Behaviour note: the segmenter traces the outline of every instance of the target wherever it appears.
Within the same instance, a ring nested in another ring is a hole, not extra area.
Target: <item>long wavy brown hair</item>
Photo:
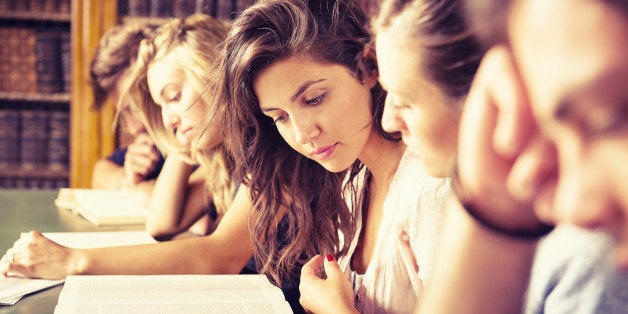
[[[355,232],[355,209],[349,209],[343,195],[349,195],[355,205],[357,191],[352,179],[364,166],[357,160],[348,170],[338,173],[329,172],[316,162],[296,152],[284,140],[269,117],[262,113],[253,88],[254,80],[259,73],[276,62],[297,55],[306,55],[322,63],[343,65],[361,82],[372,71],[377,69],[376,61],[364,51],[372,48],[368,21],[360,7],[352,0],[262,0],[245,10],[235,22],[224,44],[220,72],[221,78],[217,94],[222,105],[227,144],[236,161],[236,173],[250,188],[254,209],[251,225],[256,259],[261,266],[261,272],[266,274],[276,283],[289,282],[299,274],[300,266],[317,253],[344,255]],[[398,134],[387,134],[381,127],[385,93],[379,84],[371,90],[373,125],[385,139],[398,140]],[[348,172],[350,178],[343,187]]]

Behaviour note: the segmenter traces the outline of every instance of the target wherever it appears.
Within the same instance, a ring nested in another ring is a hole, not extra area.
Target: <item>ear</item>
[[[367,85],[369,88],[373,88],[378,82],[379,75],[376,56],[374,48],[372,45],[367,45],[364,49],[362,53],[362,66],[364,75],[363,80],[363,84]]]

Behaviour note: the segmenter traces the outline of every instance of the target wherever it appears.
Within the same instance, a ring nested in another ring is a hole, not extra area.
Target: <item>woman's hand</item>
[[[124,166],[127,184],[137,184],[145,180],[148,175],[155,169],[160,158],[160,154],[149,135],[145,132],[139,134],[135,137],[134,142],[128,145],[127,152],[125,158]]]
[[[302,267],[299,289],[301,294],[300,301],[305,310],[314,313],[358,313],[354,306],[354,294],[351,288],[350,283],[339,267],[333,256],[328,255],[326,261],[321,255],[317,255]]]
[[[547,182],[556,166],[556,159],[552,144],[541,136],[534,121],[528,100],[510,51],[506,47],[496,46],[487,52],[479,69],[464,106],[459,132],[458,167],[458,182],[461,188],[463,201],[474,206],[481,216],[507,229],[532,229],[540,223],[532,210],[540,187]]]
[[[60,245],[46,238],[40,232],[32,231],[27,234],[19,238],[5,254],[0,261],[0,273],[5,276],[12,274],[20,275],[31,278],[56,279],[62,279],[71,274],[75,273],[73,270],[75,263],[75,249],[68,248]]]

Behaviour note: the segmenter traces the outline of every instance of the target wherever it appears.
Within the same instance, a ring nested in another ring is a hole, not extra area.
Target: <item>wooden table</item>
[[[54,204],[54,200],[58,194],[58,190],[0,190],[0,257],[17,240],[21,232],[26,232],[33,230],[44,232],[70,232],[103,231],[142,230],[144,226],[117,226],[97,227],[81,217],[63,209],[58,209]],[[62,285],[45,290],[24,297],[13,306],[0,306],[0,313],[23,313],[27,314],[40,313],[53,313]]]

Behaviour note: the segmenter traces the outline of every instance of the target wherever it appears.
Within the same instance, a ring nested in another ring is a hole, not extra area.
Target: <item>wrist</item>
[[[67,270],[67,275],[77,275],[86,274],[88,270],[89,266],[89,261],[88,256],[84,250],[78,249],[70,249],[69,260]]]
[[[486,230],[498,235],[515,240],[528,241],[535,241],[548,234],[554,229],[554,225],[547,224],[535,218],[531,219],[523,219],[503,217],[499,217],[490,211],[478,205],[465,193],[458,176],[458,172],[456,167],[451,181],[452,191],[460,206],[469,217],[477,224]],[[532,209],[523,209],[527,211],[532,212]]]

